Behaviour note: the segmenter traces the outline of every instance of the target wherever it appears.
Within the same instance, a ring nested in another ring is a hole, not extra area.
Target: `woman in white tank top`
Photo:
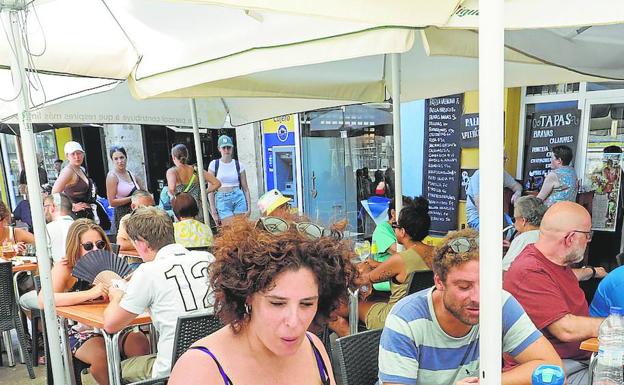
[[[233,148],[234,147],[232,139],[225,135],[221,135],[218,140],[218,147],[221,154],[221,159],[210,161],[209,172],[221,182],[221,186],[216,193],[209,194],[209,199],[212,215],[218,225],[229,222],[236,215],[244,215],[249,216],[250,212],[250,195],[246,177],[245,167],[237,160],[232,158]]]

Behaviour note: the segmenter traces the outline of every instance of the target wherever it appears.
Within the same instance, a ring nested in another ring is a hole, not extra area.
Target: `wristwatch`
[[[591,275],[587,280],[593,279],[595,277],[596,273],[596,268],[592,266],[587,265],[582,267],[583,268],[590,268],[592,270],[592,274]]]

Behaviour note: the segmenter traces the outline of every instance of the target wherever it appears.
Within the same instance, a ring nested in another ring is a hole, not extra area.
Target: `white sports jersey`
[[[151,316],[154,325],[159,334],[157,350],[157,357],[152,370],[152,378],[169,375],[171,368],[171,360],[177,320],[179,316],[192,311],[212,307],[214,303],[211,291],[209,290],[207,269],[209,264],[214,261],[214,256],[208,252],[194,251],[189,251],[179,244],[170,244],[159,250],[154,260],[140,265],[134,272],[119,306],[133,314],[141,314],[147,309]]]

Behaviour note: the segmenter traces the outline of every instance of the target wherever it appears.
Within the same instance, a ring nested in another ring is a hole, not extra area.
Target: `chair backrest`
[[[336,339],[336,348],[334,352],[338,365],[339,375],[342,380],[342,385],[374,385],[378,379],[378,358],[379,346],[382,329],[375,329]]]
[[[0,262],[0,325],[6,322],[2,321],[12,321],[17,313],[17,303],[15,299],[15,294],[13,285],[12,262]],[[0,327],[2,331],[7,329]]]
[[[411,273],[408,279],[410,283],[408,287],[408,295],[415,293],[424,289],[432,287],[434,284],[434,275],[433,271],[416,271]]]
[[[176,333],[174,341],[174,349],[172,359],[172,367],[180,356],[194,343],[198,340],[215,332],[224,326],[216,315],[202,311],[183,315],[178,318],[176,329]]]

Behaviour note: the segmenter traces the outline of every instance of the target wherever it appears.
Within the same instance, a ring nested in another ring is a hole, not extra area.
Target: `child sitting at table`
[[[73,222],[68,231],[66,243],[66,254],[61,263],[56,263],[52,269],[51,274],[55,306],[71,306],[102,297],[107,298],[107,294],[101,284],[90,287],[88,282],[79,280],[72,276],[72,270],[79,259],[90,251],[97,249],[111,251],[111,245],[102,228],[89,219],[83,218]],[[82,324],[77,324],[67,330],[71,352],[78,359],[90,365],[90,372],[100,385],[109,385],[105,345],[103,337],[92,329]],[[141,333],[131,332],[120,336],[121,355],[130,357],[149,353],[149,343],[146,337]],[[43,309],[43,300],[41,292],[39,298],[39,305]]]

